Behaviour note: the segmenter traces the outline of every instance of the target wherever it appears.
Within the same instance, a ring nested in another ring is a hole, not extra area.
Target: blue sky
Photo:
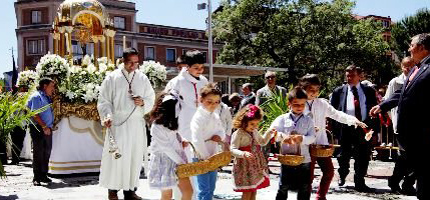
[[[137,14],[137,21],[140,22],[197,29],[205,29],[205,19],[207,12],[202,10],[198,12],[196,4],[206,1],[204,0],[130,0],[136,3],[137,8],[139,11]],[[413,15],[419,8],[430,7],[430,1],[426,0],[357,0],[356,8],[353,13],[361,15],[371,15],[390,16],[393,20],[397,21],[408,15]],[[1,0],[0,12],[2,17],[1,21],[0,42],[0,77],[3,77],[3,72],[12,70],[11,47],[17,47],[15,30],[16,26],[16,21],[14,5],[15,0]],[[212,0],[214,9],[219,4],[220,0]]]

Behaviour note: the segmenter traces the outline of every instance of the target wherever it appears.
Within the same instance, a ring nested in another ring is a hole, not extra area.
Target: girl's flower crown
[[[248,111],[246,115],[248,118],[254,118],[255,116],[255,114],[259,109],[257,106],[250,104],[248,106]]]

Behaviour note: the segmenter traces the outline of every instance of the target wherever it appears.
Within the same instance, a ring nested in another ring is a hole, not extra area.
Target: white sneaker
[[[384,143],[383,143],[379,146],[384,147],[387,145]]]
[[[386,146],[391,147],[394,145],[391,143],[390,143]]]

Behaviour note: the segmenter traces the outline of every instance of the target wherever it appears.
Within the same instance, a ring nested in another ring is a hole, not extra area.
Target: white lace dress
[[[150,152],[151,152],[149,164],[149,171],[148,176],[149,184],[150,188],[163,190],[168,189],[174,188],[177,184],[177,177],[175,172],[177,165],[187,163],[187,159],[183,148],[181,143],[182,139],[177,132],[178,131],[173,131],[161,125],[153,123],[151,129],[151,133],[152,139],[150,147]]]

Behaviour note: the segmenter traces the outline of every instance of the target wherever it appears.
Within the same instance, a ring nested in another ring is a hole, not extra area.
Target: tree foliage
[[[394,48],[397,54],[404,56],[408,55],[408,51],[410,40],[411,42],[411,37],[421,33],[430,33],[430,24],[427,22],[430,21],[430,11],[427,9],[421,9],[414,15],[406,17],[400,21],[395,24],[392,30],[392,34],[394,41]]]
[[[215,41],[225,44],[217,60],[222,63],[278,67],[290,69],[282,78],[284,82],[295,83],[299,77],[307,73],[316,73],[321,75],[325,81],[330,81],[338,85],[343,79],[343,75],[335,72],[343,69],[350,64],[355,64],[365,69],[369,74],[373,74],[390,62],[386,55],[389,49],[389,44],[383,40],[381,33],[385,31],[380,23],[376,23],[373,19],[361,20],[354,19],[352,12],[355,4],[348,0],[335,0],[331,1],[309,0],[239,0],[223,2],[221,12],[215,13],[213,22]],[[337,77],[337,80],[329,80]]]

